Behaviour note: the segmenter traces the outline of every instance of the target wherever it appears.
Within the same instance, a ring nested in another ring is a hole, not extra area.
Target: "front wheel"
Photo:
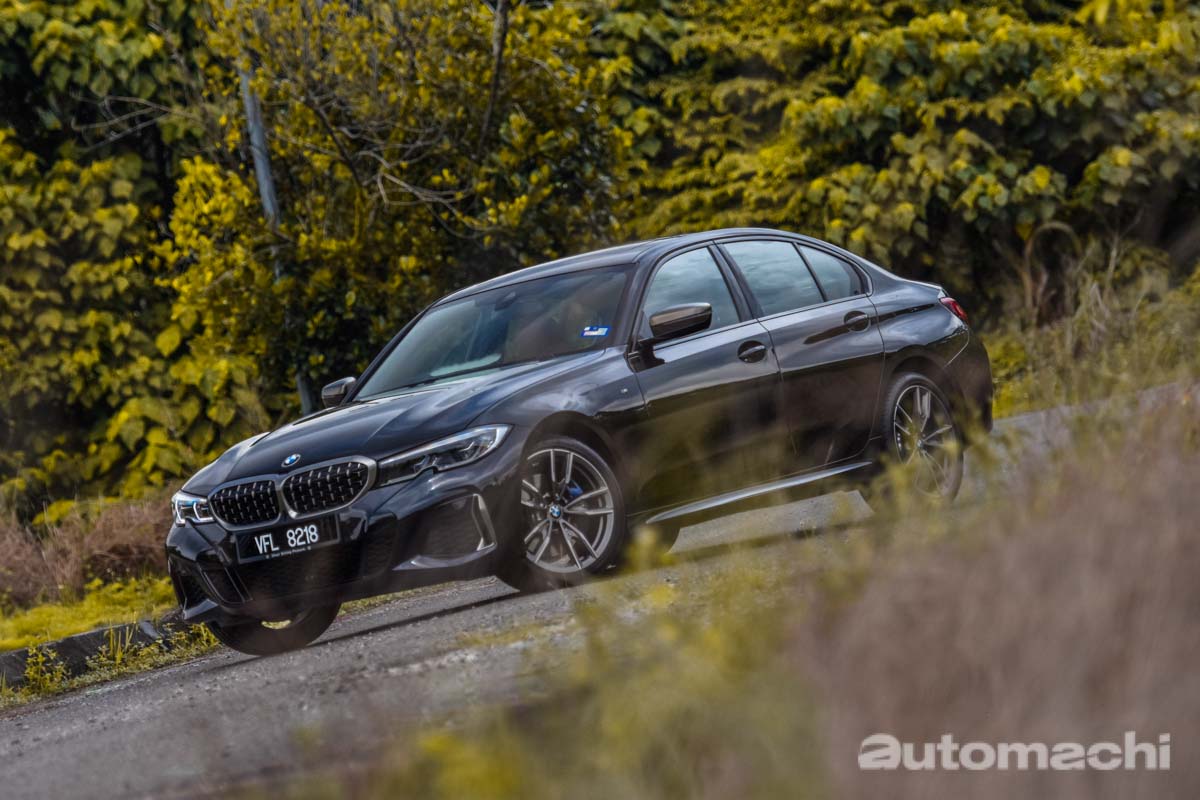
[[[960,488],[964,470],[964,442],[961,432],[950,411],[950,405],[940,387],[920,373],[906,373],[897,377],[888,389],[882,409],[881,428],[885,438],[887,456],[910,473],[912,487],[920,496],[947,501],[953,500]],[[868,503],[874,506],[887,499],[891,484],[886,479],[874,483],[867,497]]]
[[[615,474],[600,454],[584,443],[567,437],[552,437],[537,443],[526,455],[521,477],[519,504],[513,541],[500,568],[500,579],[523,591],[537,591],[582,583],[616,566],[626,544],[626,524],[623,494]]]
[[[300,613],[294,618],[283,622],[266,622],[254,620],[232,624],[207,623],[210,630],[219,641],[237,651],[256,656],[272,655],[302,648],[316,639],[328,629],[338,614],[340,603],[311,609]]]

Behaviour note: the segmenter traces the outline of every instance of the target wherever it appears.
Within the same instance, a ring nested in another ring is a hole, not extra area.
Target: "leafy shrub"
[[[50,694],[59,691],[67,678],[67,671],[66,666],[62,664],[53,648],[47,645],[30,649],[27,659],[24,675],[25,682],[23,688],[24,692],[39,694]]]
[[[1200,257],[1200,124],[1200,70],[1200,10],[1193,4],[1125,3],[1090,3],[1082,25],[1069,4],[1032,2],[868,2],[661,3],[623,0],[599,27],[595,46],[622,66],[624,96],[616,107],[649,147],[635,196],[637,228],[648,235],[729,225],[767,225],[801,230],[840,244],[905,274],[941,282],[978,308],[1018,311],[1026,321],[1047,321],[1062,313],[1076,263],[1090,247],[1122,234],[1160,251],[1185,275]]]

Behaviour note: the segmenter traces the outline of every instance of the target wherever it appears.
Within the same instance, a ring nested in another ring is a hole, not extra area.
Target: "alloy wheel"
[[[927,386],[916,384],[905,389],[896,400],[893,417],[895,442],[900,461],[915,467],[915,485],[918,490],[932,496],[946,496],[958,486],[956,481],[961,445],[952,417],[942,400]]]
[[[596,465],[580,453],[564,448],[548,448],[534,452],[527,458],[521,486],[521,504],[526,522],[524,540],[526,558],[538,568],[562,574],[582,572],[600,560],[610,545],[615,528],[615,508],[612,490]]]

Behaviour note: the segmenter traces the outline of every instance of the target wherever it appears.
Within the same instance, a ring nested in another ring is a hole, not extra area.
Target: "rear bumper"
[[[254,535],[254,530],[230,532],[217,523],[172,527],[166,542],[169,569],[185,621],[234,623],[248,618],[267,620],[289,618],[306,609],[448,581],[481,577],[494,572],[511,499],[518,496],[517,485],[524,436],[511,434],[499,450],[476,463],[442,473],[427,473],[408,483],[369,491],[349,507],[336,512],[339,542],[315,550],[247,563],[237,561],[234,536]]]
[[[966,420],[968,433],[976,427],[989,434],[993,427],[993,406],[994,388],[989,356],[983,343],[976,332],[972,331],[966,346],[946,365],[947,372],[959,391],[960,401],[965,406],[958,411]]]

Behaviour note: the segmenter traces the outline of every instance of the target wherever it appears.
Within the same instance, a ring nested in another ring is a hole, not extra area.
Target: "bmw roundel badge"
[[[281,466],[284,468],[288,468],[294,465],[300,461],[301,456],[298,452],[290,455],[284,459]]]

